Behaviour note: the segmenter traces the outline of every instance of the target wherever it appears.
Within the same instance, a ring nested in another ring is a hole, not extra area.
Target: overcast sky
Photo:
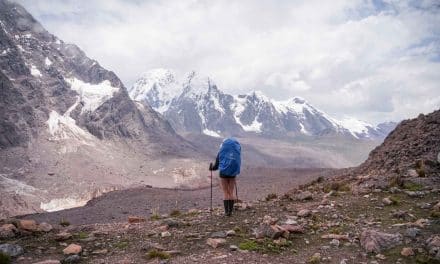
[[[214,1],[178,0],[174,1],[106,0],[19,0],[49,31],[65,41],[77,44],[92,58],[98,60],[100,64],[116,73],[129,88],[143,72],[153,68],[170,68],[180,74],[194,70],[211,77],[222,90],[234,94],[258,90],[276,99],[286,99],[293,96],[301,96],[320,109],[338,118],[348,115],[373,123],[412,117],[421,112],[427,113],[440,107],[440,5],[438,1],[380,1],[333,0],[275,1]]]

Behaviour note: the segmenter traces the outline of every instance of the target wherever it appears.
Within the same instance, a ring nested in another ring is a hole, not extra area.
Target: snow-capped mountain
[[[285,101],[276,101],[257,91],[242,95],[232,95],[224,93],[219,89],[212,79],[202,76],[192,71],[184,80],[179,82],[172,71],[161,69],[150,71],[143,75],[128,92],[134,100],[147,102],[157,111],[164,115],[177,131],[182,132],[202,133],[212,136],[224,136],[233,135],[238,136],[252,133],[272,137],[303,135],[315,136],[336,135],[358,138],[369,138],[374,139],[383,138],[394,128],[392,123],[388,126],[376,127],[369,124],[352,118],[338,121],[313,106],[301,97],[295,97]]]

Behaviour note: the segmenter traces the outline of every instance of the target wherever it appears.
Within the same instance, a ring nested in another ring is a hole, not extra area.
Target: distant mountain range
[[[313,106],[304,99],[299,97],[294,97],[284,101],[277,101],[270,98],[258,91],[240,95],[233,95],[225,93],[219,89],[213,80],[208,77],[201,76],[195,72],[190,72],[184,80],[178,80],[173,72],[167,69],[154,69],[142,75],[129,90],[129,95],[133,100],[147,103],[164,116],[171,124],[174,129],[179,132],[201,133],[215,137],[230,136],[244,136],[253,134],[269,137],[279,137],[305,135],[310,136],[326,136],[335,135],[360,139],[383,139],[397,124],[392,122],[383,123],[376,126],[351,118],[340,121],[333,118]]]

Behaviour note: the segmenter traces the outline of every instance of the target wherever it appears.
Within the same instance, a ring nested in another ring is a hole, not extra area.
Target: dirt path
[[[57,212],[37,214],[30,216],[34,219],[40,222],[44,221],[53,224],[59,223],[62,218],[75,225],[126,221],[128,215],[148,216],[154,213],[166,214],[175,209],[182,210],[186,210],[194,208],[204,209],[210,207],[210,189],[188,190],[181,190],[159,189],[144,187],[111,192],[90,201],[86,206]],[[244,170],[238,179],[238,188],[239,198],[246,201],[250,201],[263,198],[270,193],[283,193],[294,187],[312,180],[320,176],[329,174],[334,170],[324,169],[267,169],[263,168],[249,169]],[[214,206],[218,206],[222,204],[222,193],[217,183],[218,177],[214,176],[213,202]]]

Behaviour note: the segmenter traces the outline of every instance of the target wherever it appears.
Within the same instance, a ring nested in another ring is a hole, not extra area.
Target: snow
[[[149,102],[157,112],[164,113],[168,108],[173,99],[181,94],[183,90],[183,87],[177,83],[174,72],[168,69],[158,68],[159,69],[154,69],[144,73],[140,79],[138,79],[129,91],[129,94],[132,99],[136,101],[140,101],[149,99],[157,103]]]
[[[262,124],[263,123],[261,123],[256,120],[257,118],[249,125],[245,125],[241,124],[244,130],[248,132],[255,132],[259,133],[263,130],[261,130]]]
[[[82,199],[67,197],[69,198],[53,199],[51,200],[47,203],[40,203],[40,208],[45,211],[49,212],[53,212],[78,207],[84,206],[88,201],[88,199]]]
[[[86,111],[92,112],[95,110],[106,101],[112,97],[115,92],[119,91],[119,88],[115,87],[111,85],[110,81],[106,80],[98,84],[94,84],[86,83],[76,78],[69,78],[65,80],[71,85],[71,89],[76,91],[80,95],[80,99],[84,104],[84,105],[81,111],[82,113]]]
[[[208,129],[204,129],[203,132],[205,134],[212,137],[220,137],[222,136],[218,133],[214,131]]]
[[[358,138],[360,134],[368,134],[369,127],[370,128],[374,128],[372,125],[360,120],[351,117],[347,117],[339,121],[339,124],[350,132],[354,137]]]
[[[30,70],[32,75],[36,77],[42,77],[42,75],[38,68],[34,65],[31,65],[31,66]]]
[[[52,65],[52,61],[47,57],[45,59],[45,65],[48,66]]]

